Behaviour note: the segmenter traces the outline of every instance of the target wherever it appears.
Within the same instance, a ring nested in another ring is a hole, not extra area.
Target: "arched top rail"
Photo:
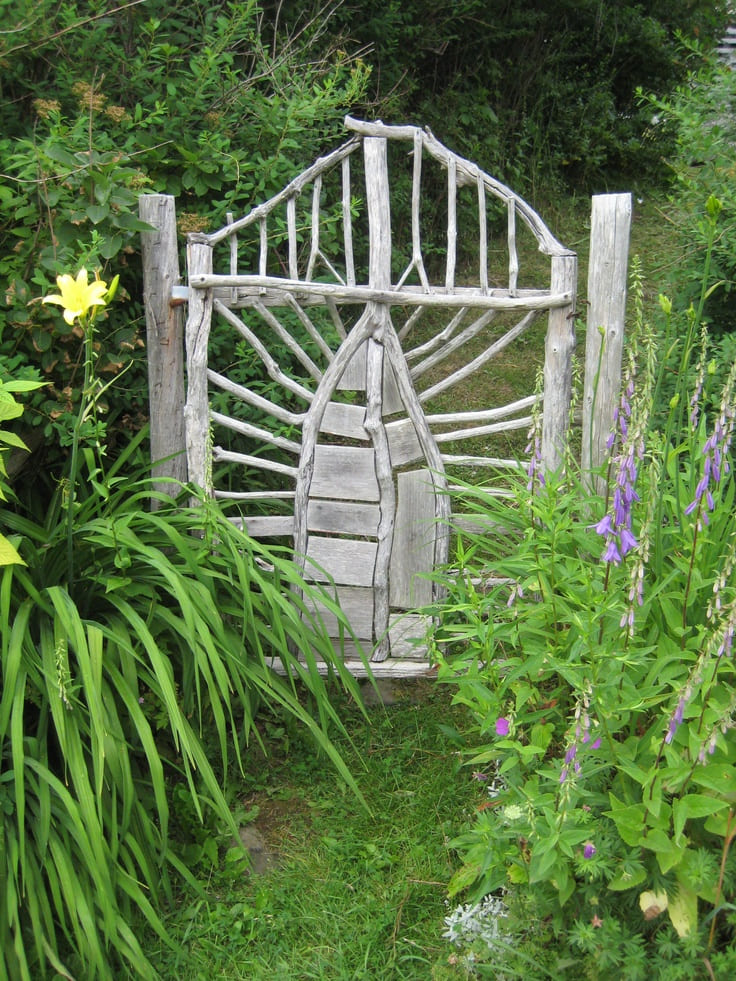
[[[514,191],[440,143],[428,128],[360,121],[346,116],[345,128],[353,134],[346,143],[317,160],[270,199],[236,220],[228,214],[228,223],[213,233],[190,234],[189,243],[214,247],[223,242],[229,246],[229,260],[223,270],[221,253],[209,275],[194,274],[189,278],[192,289],[228,288],[232,305],[244,305],[257,292],[268,304],[276,299],[275,291],[291,293],[311,292],[313,302],[364,302],[453,305],[459,303],[482,307],[508,307],[561,306],[571,299],[561,291],[520,289],[519,284],[518,220],[530,231],[537,249],[552,261],[574,255],[555,238],[537,213]],[[411,195],[395,195],[396,175],[389,173],[387,141],[402,141],[409,144]],[[445,181],[446,238],[437,243],[437,220],[443,210],[437,194],[437,180]],[[432,279],[426,264],[426,217],[434,222],[431,271],[441,280]],[[379,253],[383,256],[380,283],[371,267]],[[422,197],[428,187],[432,188],[431,204],[423,213]],[[504,247],[498,248],[499,222],[506,226]],[[468,270],[468,256],[477,257],[477,275]],[[438,245],[444,258],[444,276],[437,267]],[[399,230],[400,243],[391,238],[394,224]],[[462,188],[470,188],[474,195],[461,197]],[[362,159],[352,156],[362,148]]]

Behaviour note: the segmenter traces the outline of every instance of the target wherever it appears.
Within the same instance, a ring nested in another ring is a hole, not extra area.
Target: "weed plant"
[[[622,392],[609,442],[610,460],[599,474],[581,473],[570,453],[560,473],[541,473],[533,458],[528,472],[512,479],[513,506],[468,486],[460,495],[489,531],[461,535],[454,564],[462,574],[444,579],[448,602],[437,609],[439,680],[455,688],[455,701],[470,708],[475,720],[475,748],[468,759],[486,793],[473,826],[455,841],[465,860],[451,883],[451,895],[496,896],[509,908],[500,931],[539,963],[529,976],[559,975],[603,979],[731,977],[736,967],[733,927],[736,870],[730,848],[736,829],[735,747],[732,737],[736,704],[732,648],[736,613],[736,525],[731,444],[736,406],[736,365],[728,366],[720,393],[714,399],[706,331],[698,338],[702,307],[677,314],[670,299],[660,297],[663,325],[655,332],[644,315],[641,282],[634,278],[634,315]],[[505,953],[497,947],[476,943],[473,951],[491,977],[503,972]],[[720,203],[708,202],[713,242]]]

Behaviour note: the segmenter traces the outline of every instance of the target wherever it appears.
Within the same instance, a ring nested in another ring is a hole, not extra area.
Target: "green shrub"
[[[736,412],[736,365],[730,365],[714,411],[705,416],[712,376],[705,369],[688,374],[698,316],[673,316],[671,301],[661,298],[668,321],[657,337],[643,318],[640,287],[634,288],[637,312],[607,469],[598,476],[606,489],[598,495],[569,458],[560,474],[541,474],[533,456],[528,473],[513,479],[511,502],[468,487],[460,498],[487,529],[462,535],[455,564],[462,574],[446,580],[448,603],[439,610],[440,680],[457,687],[455,699],[473,710],[478,734],[468,762],[486,791],[473,826],[456,841],[465,863],[450,886],[453,895],[472,885],[473,900],[490,893],[505,897],[510,911],[502,932],[541,950],[555,936],[555,953],[542,959],[551,972],[577,965],[578,976],[602,978],[695,977],[704,958],[720,957],[726,977],[733,968],[733,904],[736,870],[730,848],[736,830],[735,745],[730,737],[736,705],[732,644],[736,620],[736,525],[731,443]],[[676,371],[681,385],[660,416],[650,412],[662,373]],[[503,952],[492,948],[485,956],[499,968]]]

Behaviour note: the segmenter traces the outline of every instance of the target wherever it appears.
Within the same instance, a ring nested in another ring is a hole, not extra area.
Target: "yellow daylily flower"
[[[61,294],[52,294],[43,298],[43,302],[57,304],[64,308],[63,315],[66,322],[71,326],[77,319],[86,315],[92,307],[105,305],[107,301],[107,283],[97,278],[89,284],[87,270],[82,267],[77,275],[76,279],[67,273],[57,277],[57,284]]]

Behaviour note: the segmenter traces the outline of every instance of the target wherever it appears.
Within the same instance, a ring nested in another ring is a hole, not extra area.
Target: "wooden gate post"
[[[542,463],[545,470],[553,472],[561,466],[567,436],[572,390],[572,361],[576,343],[574,314],[577,283],[577,255],[572,253],[551,256],[551,294],[569,293],[571,297],[569,305],[550,309],[545,347],[544,374],[544,394],[542,428]]]
[[[606,441],[612,429],[614,411],[619,399],[627,290],[627,272],[633,196],[629,193],[595,195],[592,199],[592,207],[588,289],[588,309],[583,407],[582,462],[583,471],[589,473],[602,463],[606,454]]]
[[[184,413],[189,479],[208,493],[212,493],[211,457],[209,444],[210,416],[207,373],[208,357],[208,348],[213,306],[213,292],[212,288],[194,289],[190,286],[189,307],[186,328],[187,392]],[[205,236],[194,233],[189,236],[187,248],[188,279],[190,283],[196,274],[212,274],[213,265],[212,248]]]
[[[172,303],[172,288],[179,283],[175,198],[169,195],[150,194],[139,197],[139,218],[152,226],[152,230],[141,232],[144,302],[147,331],[147,346],[150,424],[150,448],[153,478],[172,478],[182,483],[187,480],[183,409],[184,405],[184,340],[182,309]],[[154,483],[155,490],[175,496],[177,492],[176,484]]]

